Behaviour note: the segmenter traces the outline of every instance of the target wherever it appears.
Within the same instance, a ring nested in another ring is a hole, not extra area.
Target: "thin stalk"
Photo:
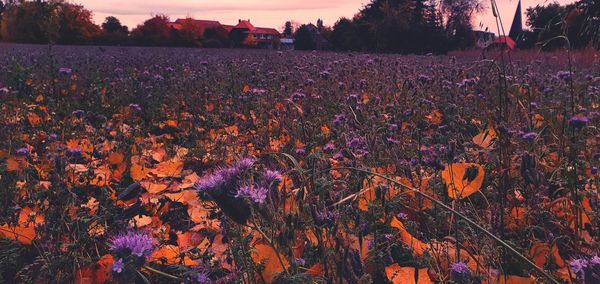
[[[184,281],[185,280],[181,278],[161,271],[155,269],[147,265],[146,264],[143,268],[153,273],[166,277],[171,279],[180,281]]]

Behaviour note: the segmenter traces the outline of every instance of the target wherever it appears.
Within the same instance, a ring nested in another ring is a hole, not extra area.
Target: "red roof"
[[[248,21],[246,20],[240,20],[238,24],[235,27],[234,25],[234,29],[246,29],[250,31],[255,31],[256,28]]]
[[[198,27],[203,35],[206,29],[215,28],[221,26],[220,22],[216,21],[208,20],[198,20],[192,19],[193,23],[198,26]],[[171,27],[175,29],[181,29],[182,25],[187,19],[178,19],[173,23],[171,23]]]
[[[516,42],[511,38],[507,36],[499,36],[494,42],[494,44],[506,44],[507,47],[512,50],[513,49],[516,47]]]
[[[262,34],[279,35],[280,34],[276,29],[270,28],[266,28],[258,27],[253,33]]]
[[[249,20],[240,20],[237,25],[222,25],[219,21],[205,20],[199,20],[191,19],[194,24],[198,26],[202,34],[208,29],[213,28],[219,27],[223,27],[227,32],[231,32],[234,29],[240,29],[247,30],[247,32],[255,34],[260,34],[273,35],[278,36],[280,33],[276,29],[270,28],[259,27],[255,27],[251,24]],[[178,19],[174,22],[168,24],[170,27],[178,30],[182,28],[182,24],[188,19]]]

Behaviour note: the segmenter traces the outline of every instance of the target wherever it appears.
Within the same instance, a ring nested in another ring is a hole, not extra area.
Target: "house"
[[[486,30],[487,31],[473,31],[474,34],[476,39],[477,39],[476,43],[479,48],[485,48],[487,47],[494,42],[495,38],[495,34]]]
[[[188,20],[192,21],[196,27],[200,30],[201,35],[204,35],[204,33],[207,29],[216,28],[222,26],[220,22],[217,21],[207,20],[185,19],[178,19],[174,22],[169,23],[170,27],[176,30],[180,30],[185,21]]]
[[[230,32],[230,36],[234,42],[241,39],[244,45],[256,45],[256,46],[269,48],[279,44],[280,33],[275,29],[272,28],[256,27],[250,23],[250,20],[242,20],[238,20],[238,24],[232,27]]]
[[[295,40],[292,38],[281,38],[280,41],[280,48],[286,50],[294,50],[294,44]]]
[[[213,28],[223,28],[228,34],[231,41],[238,46],[254,46],[268,48],[278,47],[279,43],[280,34],[276,29],[263,27],[256,27],[250,23],[250,20],[242,20],[240,19],[236,25],[224,25],[217,21],[207,20],[185,19],[178,19],[174,22],[169,23],[170,27],[176,30],[180,30],[185,22],[186,21],[191,20],[199,29],[202,36],[203,36],[206,30]]]

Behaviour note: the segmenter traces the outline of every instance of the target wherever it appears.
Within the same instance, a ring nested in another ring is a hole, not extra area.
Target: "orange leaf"
[[[38,115],[32,112],[31,112],[27,114],[27,118],[30,125],[34,127],[35,127],[41,123],[42,122],[42,118]]]
[[[524,277],[513,275],[498,275],[496,279],[491,279],[488,281],[485,280],[485,278],[483,283],[488,284],[533,284],[535,283],[535,279],[531,277]]]
[[[191,259],[187,256],[183,255],[179,247],[174,245],[166,245],[161,248],[153,253],[150,258],[150,261],[166,264],[182,264],[186,266],[191,266],[198,265],[198,262]]]
[[[147,181],[144,181],[140,182],[140,185],[150,193],[152,194],[156,194],[161,192],[167,189],[168,185],[163,183],[157,182]]]
[[[529,256],[538,267],[544,267],[548,253],[550,252],[550,249],[548,245],[544,243],[538,242],[537,242],[533,244],[532,245],[529,251]]]
[[[145,166],[142,159],[138,156],[135,156],[131,157],[131,165],[130,174],[132,179],[136,181],[139,181],[145,177],[150,171],[150,169],[146,167]]]
[[[27,163],[24,158],[18,157],[12,157],[6,160],[6,170],[9,172],[15,172],[20,171],[26,168],[27,167]]]
[[[495,139],[497,136],[497,134],[493,128],[489,127],[489,128],[475,136],[472,140],[475,144],[485,149],[489,149],[493,144]]]
[[[44,219],[43,215],[39,215],[30,208],[26,207],[21,209],[18,220],[17,224],[14,226],[10,226],[7,224],[0,226],[0,235],[9,239],[15,240],[25,245],[30,245],[36,237],[36,233],[35,226],[39,225],[44,223]],[[30,217],[35,217],[31,221]]]
[[[387,278],[394,284],[433,284],[429,276],[427,268],[422,268],[417,270],[415,267],[401,267],[399,264],[395,263],[386,267],[385,270]]]
[[[324,269],[321,263],[317,263],[307,269],[305,273],[310,276],[313,277],[320,277],[324,276]]]
[[[178,158],[175,158],[170,160],[162,162],[158,164],[157,165],[155,169],[150,170],[150,174],[151,173],[158,177],[179,177],[183,169],[183,165],[184,165],[182,160]]]
[[[419,256],[423,255],[425,251],[429,249],[429,245],[413,237],[406,229],[402,222],[395,217],[393,217],[391,222],[391,226],[399,230],[400,232],[400,238],[402,242],[413,250],[415,255]]]
[[[447,166],[442,173],[442,178],[448,189],[448,194],[451,199],[461,199],[469,196],[476,192],[481,188],[484,178],[484,170],[481,165],[473,163],[457,163]]]
[[[436,125],[441,124],[443,115],[442,114],[439,110],[436,109],[432,111],[431,114],[427,115],[426,118],[429,122],[430,123]]]
[[[117,152],[112,152],[108,157],[108,162],[112,165],[116,165],[121,164],[124,160],[125,157],[124,154]]]
[[[251,253],[252,260],[257,264],[263,264],[264,268],[261,273],[261,274],[266,283],[272,283],[274,277],[278,274],[282,273],[289,265],[285,257],[281,254],[281,262],[279,261],[278,254],[270,245],[263,241],[258,241],[253,245],[254,249]]]

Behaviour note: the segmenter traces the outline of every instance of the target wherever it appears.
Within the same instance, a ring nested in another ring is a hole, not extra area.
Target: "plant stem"
[[[146,264],[143,268],[153,273],[169,278],[174,280],[183,281],[183,279],[173,275],[157,270],[147,265]]]

